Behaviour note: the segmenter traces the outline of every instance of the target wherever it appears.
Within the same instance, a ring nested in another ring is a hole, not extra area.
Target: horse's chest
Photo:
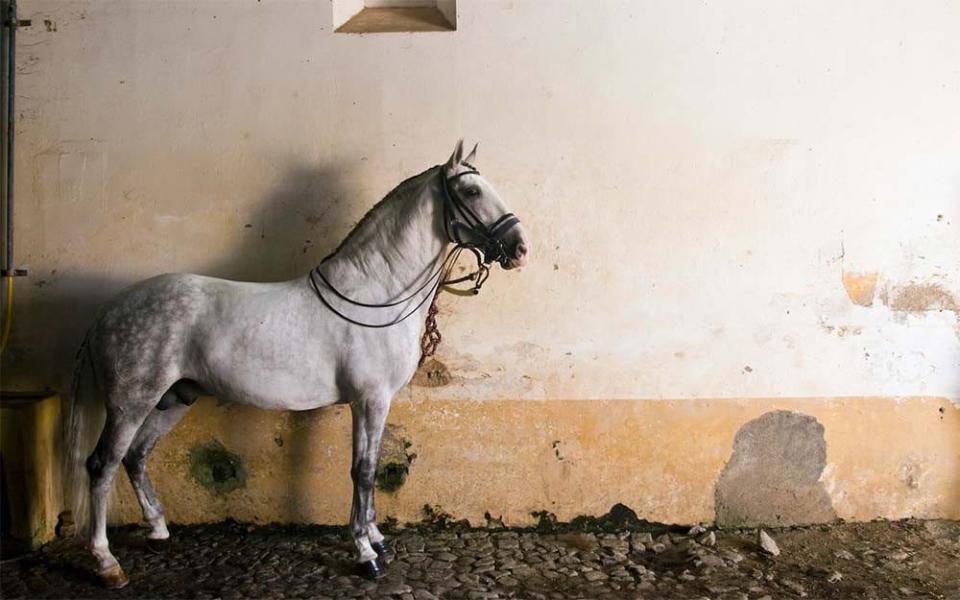
[[[397,391],[409,381],[415,371],[419,357],[419,345],[417,341],[417,332],[411,327],[399,326],[392,331],[368,332],[372,335],[362,336],[354,343],[347,347],[339,358],[341,380],[358,387],[378,386],[393,393]]]

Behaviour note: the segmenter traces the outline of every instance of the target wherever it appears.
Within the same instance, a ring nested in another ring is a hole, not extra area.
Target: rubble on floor
[[[129,527],[112,530],[112,547],[130,577],[129,587],[109,594],[111,598],[397,598],[403,600],[524,598],[529,599],[662,599],[761,600],[768,598],[960,598],[960,522],[905,520],[770,530],[769,542],[756,530],[709,530],[703,527],[611,532],[441,528],[399,529],[388,537],[395,554],[384,579],[371,583],[354,575],[353,546],[343,528],[300,526],[251,526],[235,523],[172,527],[173,541],[162,555],[149,552],[140,529]],[[90,558],[75,538],[53,542],[35,553],[3,562],[0,577],[2,598],[102,598],[108,594],[92,578]]]

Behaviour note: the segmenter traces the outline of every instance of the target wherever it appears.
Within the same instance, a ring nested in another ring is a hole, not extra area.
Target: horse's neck
[[[427,280],[439,265],[447,241],[442,229],[442,208],[437,196],[440,192],[435,167],[401,184],[366,215],[334,254],[324,262],[322,268],[327,277],[342,293],[359,301],[375,303],[388,302],[407,295]]]

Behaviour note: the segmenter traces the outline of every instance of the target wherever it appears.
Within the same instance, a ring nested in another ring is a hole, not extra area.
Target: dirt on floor
[[[344,528],[301,526],[252,526],[229,522],[212,525],[171,527],[173,539],[160,554],[150,551],[139,528],[128,527],[111,530],[112,548],[130,577],[130,586],[114,592],[100,588],[91,574],[92,562],[77,539],[58,540],[33,553],[3,561],[0,570],[2,598],[400,598],[404,600],[509,598],[656,599],[770,600],[782,598],[841,599],[960,598],[960,522],[911,520],[839,524],[767,530],[780,553],[776,556],[758,546],[757,530],[720,530],[632,523],[629,529],[612,527],[610,522],[586,521],[561,526],[543,518],[537,530],[471,529],[442,518],[432,518],[432,525],[392,530],[388,538],[394,554],[384,579],[372,583],[355,575],[352,544]]]

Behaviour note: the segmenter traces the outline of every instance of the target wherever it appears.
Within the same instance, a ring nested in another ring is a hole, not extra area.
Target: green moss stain
[[[229,452],[217,439],[205,444],[194,446],[189,453],[190,472],[192,476],[199,484],[216,494],[226,494],[234,490],[245,486],[247,474],[239,455]]]
[[[555,532],[558,528],[558,521],[556,515],[551,512],[544,510],[539,511],[534,511],[529,514],[537,519],[537,523],[534,527],[535,530],[542,533],[550,533]]]
[[[484,526],[488,529],[505,529],[506,527],[503,521],[502,515],[494,518],[488,510],[484,514],[485,525]]]
[[[410,472],[410,466],[416,457],[415,453],[410,452],[412,444],[403,434],[402,428],[389,424],[385,430],[382,442],[380,463],[378,467],[375,480],[377,489],[387,493],[395,493],[404,485]]]
[[[407,527],[417,527],[422,529],[437,530],[444,530],[465,531],[471,528],[469,521],[465,519],[456,520],[453,516],[438,505],[424,505],[421,511],[422,519],[421,523],[408,523]]]
[[[672,526],[639,518],[635,511],[623,504],[617,502],[606,514],[598,516],[584,515],[578,516],[569,522],[560,522],[553,513],[545,510],[535,511],[530,513],[538,522],[531,528],[540,533],[610,533],[624,531],[640,531],[658,534],[669,531],[682,532],[688,530],[683,526]]]
[[[610,532],[624,530],[641,530],[645,523],[639,519],[635,511],[620,503],[616,503],[607,514],[599,516],[579,516],[570,521],[570,526],[575,530],[589,532]]]
[[[376,481],[376,485],[379,490],[390,493],[397,491],[405,482],[410,469],[408,463],[387,463],[380,465],[377,472]]]

